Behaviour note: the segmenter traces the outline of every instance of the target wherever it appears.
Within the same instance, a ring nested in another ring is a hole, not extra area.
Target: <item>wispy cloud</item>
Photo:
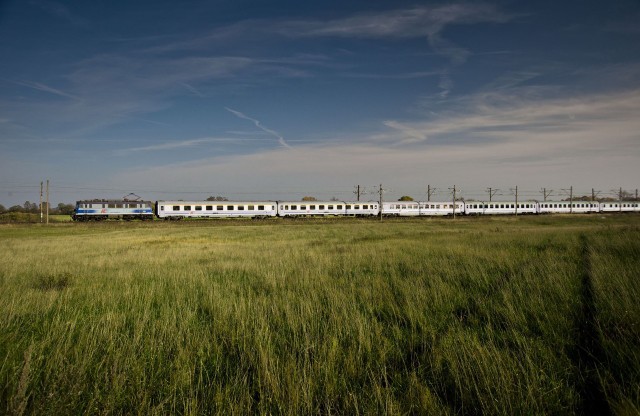
[[[625,92],[576,96],[570,98],[540,97],[544,92],[532,87],[508,90],[478,93],[457,101],[454,110],[445,111],[440,115],[431,115],[430,120],[404,121],[391,120],[383,123],[396,133],[376,138],[383,142],[388,141],[401,145],[427,141],[437,145],[467,145],[474,146],[493,141],[504,143],[520,142],[534,152],[546,152],[575,147],[576,153],[617,140],[619,146],[633,138],[635,129],[640,129],[640,121],[636,117],[640,102],[640,90]]]
[[[75,100],[81,100],[81,98],[75,95],[66,92],[59,89],[54,88],[41,83],[28,81],[11,81],[12,83],[26,87],[35,90],[45,92],[62,97],[69,98]]]
[[[426,180],[433,184],[456,184],[483,189],[487,186],[519,185],[535,190],[546,183],[604,187],[623,181],[619,186],[636,186],[628,180],[635,178],[640,150],[637,145],[637,133],[640,129],[640,120],[636,117],[640,102],[640,89],[628,92],[575,96],[571,98],[533,98],[527,91],[474,95],[452,112],[417,120],[383,122],[388,132],[373,132],[363,137],[347,136],[341,140],[303,145],[286,152],[274,149],[249,154],[209,158],[188,162],[137,170],[135,175],[126,174],[147,183],[161,183],[178,188],[192,177],[215,178],[223,175],[233,179],[228,183],[229,189],[241,188],[278,190],[299,189],[301,183],[321,190],[344,184],[345,177],[356,183],[384,183],[404,193],[418,192],[424,188]],[[241,112],[238,117],[247,118]]]
[[[444,38],[441,34],[447,26],[456,24],[503,23],[513,19],[515,15],[506,13],[498,9],[494,4],[462,2],[457,3],[415,7],[354,14],[350,16],[326,20],[315,19],[250,19],[215,29],[198,37],[166,44],[149,50],[155,53],[162,52],[193,50],[205,50],[213,44],[225,45],[230,42],[248,38],[278,35],[294,39],[328,37],[371,39],[394,39],[425,38],[435,53],[448,58],[450,65],[459,65],[465,62],[472,52]],[[447,73],[446,80],[440,82],[443,98],[447,97],[453,86],[452,78]],[[329,64],[312,57],[312,63],[299,57],[296,62],[281,62],[289,65],[312,64],[316,65]],[[425,71],[405,74],[406,78],[429,76]],[[290,75],[298,74],[289,67]]]
[[[250,117],[241,112],[225,107],[225,109],[239,118],[248,120],[254,123],[256,127],[265,132],[277,138],[279,143],[286,148],[291,148],[291,146],[285,141],[284,137],[277,132],[268,128],[264,127],[261,122],[256,119]]]
[[[445,26],[452,24],[470,24],[484,22],[504,22],[509,20],[513,17],[500,11],[494,5],[478,3],[456,3],[444,5],[418,7],[357,14],[349,17],[323,21],[290,21],[280,25],[282,33],[293,35],[312,36],[327,36],[377,38],[392,37],[399,38],[432,37],[441,32]]]
[[[280,24],[278,29],[281,33],[293,36],[320,36],[370,38],[396,38],[400,39],[424,37],[435,52],[449,58],[451,65],[459,65],[465,62],[471,52],[442,37],[443,28],[453,24],[504,23],[515,17],[498,10],[494,5],[479,3],[456,3],[445,5],[416,7],[412,8],[360,14],[350,17],[325,21],[293,21]],[[446,99],[454,85],[447,71],[441,75],[439,86],[442,90],[441,97]]]
[[[200,91],[188,83],[184,82],[181,84],[189,91],[195,95],[199,97],[204,97],[204,94]]]
[[[90,24],[88,20],[76,14],[72,13],[68,7],[60,3],[54,1],[46,0],[33,0],[29,2],[30,4],[40,8],[49,14],[58,18],[66,21],[76,26],[84,27]]]
[[[431,77],[436,76],[441,76],[443,71],[414,71],[416,72],[411,72],[392,74],[359,73],[348,72],[341,75],[347,78],[374,79],[394,79],[405,80]]]
[[[185,140],[171,141],[147,146],[124,149],[123,148],[122,153],[143,152],[169,150],[174,150],[182,148],[187,148],[194,147],[206,144],[225,142],[235,142],[240,141],[240,139],[234,138],[223,138],[225,137],[215,138],[204,138]],[[242,141],[246,141],[244,138]]]
[[[382,123],[388,127],[401,132],[405,136],[397,144],[403,144],[415,142],[419,142],[426,141],[428,138],[426,132],[417,129],[403,124],[397,121],[389,120]]]

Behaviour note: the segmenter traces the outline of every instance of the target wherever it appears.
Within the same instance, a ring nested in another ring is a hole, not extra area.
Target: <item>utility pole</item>
[[[638,190],[636,187],[635,194],[635,200],[638,201]]]
[[[451,191],[452,189],[453,201],[453,219],[455,219],[456,213],[456,209],[455,211],[456,205],[456,187],[454,184],[453,188],[449,188]]]
[[[49,222],[49,181],[47,178],[46,185],[46,223],[48,226]]]
[[[431,197],[435,192],[438,189],[436,188],[431,188],[429,184],[428,186],[427,193],[427,201],[430,202]]]
[[[518,213],[518,186],[516,186],[515,189],[515,214],[517,217]]]
[[[357,196],[357,200],[359,203],[361,195],[364,194],[364,187],[361,192],[361,187],[360,185],[356,185],[355,187],[356,189],[353,193]]]
[[[572,186],[568,189],[562,189],[561,192],[562,190],[565,194],[568,192],[570,196],[569,201],[570,199],[570,213],[574,212],[573,211],[573,188]]]
[[[488,188],[487,189],[487,190],[489,194],[489,202],[492,202],[492,198],[499,190],[500,189]]]
[[[380,184],[379,187],[379,218],[381,222],[382,220],[382,213],[383,195],[383,191],[382,184]]]
[[[542,193],[543,193],[544,201],[545,202],[547,201],[547,197],[551,195],[553,191],[554,190],[549,190],[551,191],[547,192],[546,188],[543,188]]]
[[[40,200],[39,204],[40,214],[40,223],[44,222],[43,221],[43,207],[42,202],[43,204],[43,183],[41,180],[40,187]]]
[[[570,190],[570,213],[574,212],[573,211],[573,188],[571,185]]]
[[[619,193],[619,212],[622,212],[622,189],[620,186]]]

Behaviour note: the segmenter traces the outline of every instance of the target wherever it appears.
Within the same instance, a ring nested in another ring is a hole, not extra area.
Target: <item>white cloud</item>
[[[487,106],[482,97],[473,97],[464,113],[454,114],[432,121],[388,121],[383,124],[393,130],[324,145],[302,145],[292,149],[277,149],[261,153],[210,158],[187,163],[143,169],[125,173],[144,184],[164,184],[170,189],[180,189],[193,181],[231,192],[237,189],[273,190],[275,198],[291,189],[329,189],[361,183],[370,185],[383,182],[399,194],[422,192],[426,184],[456,184],[467,192],[467,196],[488,186],[521,186],[523,190],[535,190],[548,184],[581,187],[588,190],[592,187],[637,186],[637,168],[640,157],[637,134],[640,129],[640,119],[636,117],[640,102],[640,90],[626,93],[591,96],[567,100],[552,99],[531,101],[512,97],[508,106],[506,96],[500,106]]]
[[[248,139],[228,138],[221,137],[219,138],[204,138],[185,140],[173,141],[156,144],[147,146],[124,149],[120,152],[124,153],[141,152],[172,150],[182,148],[186,148],[198,146],[206,144],[225,142],[230,142],[245,141]]]
[[[291,148],[282,135],[275,131],[270,129],[263,126],[259,120],[250,117],[241,112],[225,107],[225,109],[239,118],[248,120],[255,124],[256,127],[265,132],[277,138],[280,145],[286,148]]]
[[[78,96],[68,93],[59,89],[54,88],[44,84],[36,82],[24,81],[11,81],[15,84],[23,86],[31,89],[48,93],[58,96],[75,100],[81,100]]]
[[[292,35],[307,36],[329,36],[375,38],[393,37],[397,38],[432,37],[440,33],[446,25],[455,24],[470,24],[484,22],[506,22],[512,17],[496,9],[493,5],[485,4],[458,3],[434,6],[423,6],[410,8],[358,14],[353,16],[325,21],[298,21],[280,22],[279,27],[281,33]]]

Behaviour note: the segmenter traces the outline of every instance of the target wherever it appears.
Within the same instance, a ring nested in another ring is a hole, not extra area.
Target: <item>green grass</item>
[[[0,214],[0,224],[15,223],[41,223],[40,213],[36,213],[8,212]],[[52,223],[68,222],[72,221],[71,216],[69,215],[49,215],[49,222]],[[42,222],[46,222],[46,214],[42,218]]]
[[[577,414],[600,409],[631,415],[640,410],[640,217],[635,215],[576,216],[400,220],[288,221],[219,221],[30,225],[0,225],[0,413],[15,414],[507,414]]]

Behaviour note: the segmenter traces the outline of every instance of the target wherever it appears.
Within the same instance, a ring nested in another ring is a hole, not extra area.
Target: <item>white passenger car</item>
[[[378,214],[378,203],[374,202],[360,202],[338,201],[278,201],[278,216],[283,217],[308,216],[372,216]]]
[[[420,215],[420,208],[418,202],[410,201],[396,201],[394,202],[383,202],[382,207],[382,211],[383,215],[388,216],[416,216]]]
[[[500,201],[493,201],[489,202],[485,201],[467,201],[465,204],[465,213],[469,215],[482,215],[516,214],[536,214],[538,209],[536,202],[528,201],[515,203],[515,201],[506,202]]]
[[[618,201],[614,202],[600,202],[600,211],[603,212],[634,212],[632,211],[639,212],[640,210],[640,203],[632,201],[623,201],[621,202]]]
[[[543,214],[546,213],[594,213],[599,212],[599,205],[597,202],[581,201],[546,201],[542,202],[539,202],[539,213]]]
[[[346,202],[345,209],[345,214],[348,216],[375,216],[379,215],[380,210],[379,203],[374,201],[363,202],[359,201],[352,201]]]
[[[427,202],[419,202],[419,216],[439,216],[454,215],[454,206],[453,201],[443,202],[425,201]],[[465,206],[463,202],[457,201],[455,204],[455,215],[461,215],[465,213]]]
[[[257,218],[274,217],[277,213],[277,206],[276,202],[270,201],[157,201],[156,210],[156,214],[159,218],[166,219],[199,218],[235,218],[240,217]]]

